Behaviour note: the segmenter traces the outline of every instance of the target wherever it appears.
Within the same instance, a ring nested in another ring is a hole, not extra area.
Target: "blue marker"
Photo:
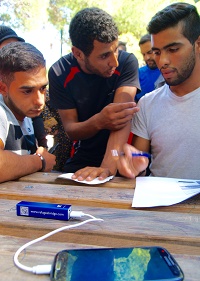
[[[149,158],[151,158],[151,154],[150,154],[146,152],[140,152],[136,153],[132,153],[132,157],[136,157],[141,156]]]
[[[144,157],[151,158],[151,154],[147,153],[148,152],[144,152],[140,151],[142,152],[134,152],[132,153],[132,157],[138,157],[143,156]],[[113,156],[121,156],[126,154],[123,152],[119,152],[119,154],[117,150],[111,150]]]

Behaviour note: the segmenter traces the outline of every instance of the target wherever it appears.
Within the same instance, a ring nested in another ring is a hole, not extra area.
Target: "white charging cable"
[[[39,265],[32,267],[25,266],[20,263],[18,259],[19,256],[22,251],[28,247],[49,237],[61,231],[72,228],[78,227],[87,223],[97,221],[103,221],[103,219],[97,218],[89,214],[86,214],[80,211],[71,211],[70,216],[70,218],[79,218],[85,216],[86,216],[90,217],[90,219],[71,225],[67,225],[54,230],[44,235],[25,244],[19,248],[16,252],[14,256],[14,264],[19,268],[24,271],[29,272],[35,274],[50,274],[52,265]]]

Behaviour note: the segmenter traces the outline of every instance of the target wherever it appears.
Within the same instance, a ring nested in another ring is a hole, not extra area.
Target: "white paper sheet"
[[[101,184],[111,180],[113,177],[114,176],[110,176],[103,180],[99,180],[98,178],[93,179],[95,180],[89,181],[85,181],[87,180],[82,181],[76,180],[78,179],[73,179],[71,178],[73,174],[74,173],[64,173],[66,174],[59,175],[58,178],[62,178],[67,179],[81,183],[87,184],[88,185],[92,185]]]
[[[200,193],[200,180],[180,179],[171,178],[153,177],[136,177],[136,186],[132,203],[132,207],[144,207],[165,206],[169,206],[183,201],[199,193]]]

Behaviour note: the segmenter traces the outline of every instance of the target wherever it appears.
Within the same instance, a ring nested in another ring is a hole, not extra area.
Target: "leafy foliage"
[[[146,27],[152,16],[159,10],[163,8],[171,3],[178,2],[175,0],[150,0],[152,1],[144,0],[122,0],[100,0],[102,1],[94,0],[50,0],[48,9],[50,16],[50,21],[59,29],[63,28],[69,24],[71,18],[75,13],[84,8],[89,7],[97,7],[102,8],[106,11],[112,15],[118,25],[120,34],[131,32],[138,38],[143,35],[146,31]],[[188,3],[194,4],[194,0],[187,0]],[[179,2],[185,2],[184,0]]]
[[[64,39],[67,35],[66,30],[68,30],[68,26],[71,19],[74,15],[76,13],[80,10],[87,7],[97,7],[102,8],[106,11],[112,15],[118,27],[119,31],[119,36],[120,40],[127,42],[127,50],[136,53],[140,56],[139,48],[138,43],[139,38],[147,32],[146,27],[152,16],[158,11],[171,3],[178,2],[175,0],[150,0],[152,1],[144,0],[102,0],[101,1],[95,0],[50,0],[49,8],[48,11],[50,16],[49,20],[57,28],[64,31]],[[194,0],[187,0],[188,3],[194,4]],[[184,0],[179,2],[185,2]],[[125,40],[121,38],[127,38]],[[135,45],[136,42],[137,48]]]
[[[0,20],[1,24],[3,24],[11,26],[15,28],[17,27],[21,27],[27,30],[30,30],[38,27],[45,24],[48,20],[48,16],[47,9],[49,2],[49,0],[42,0],[44,1],[36,0],[0,0]]]
[[[71,19],[74,15],[76,13],[80,10],[87,7],[97,7],[102,8],[113,16],[118,26],[120,35],[122,34],[131,33],[137,38],[146,33],[146,26],[153,15],[159,10],[173,2],[178,2],[175,0],[132,0],[89,0],[25,0],[0,0],[0,22],[4,24],[8,23],[13,26],[17,25],[29,30],[38,26],[45,25],[48,19],[58,30],[63,30],[68,26]],[[199,7],[200,3],[196,4],[200,0],[188,0],[186,1]],[[11,16],[12,13],[15,17]],[[179,2],[185,2],[184,0]]]
[[[119,30],[119,39],[127,43],[127,50],[134,53],[138,59],[142,61],[142,58],[139,50],[138,41],[140,37],[146,33],[146,27],[152,16],[158,11],[171,3],[177,2],[177,0],[122,0],[63,0],[0,0],[0,24],[8,25],[14,28],[22,27],[26,30],[31,30],[40,27],[45,27],[48,21],[61,33],[61,46],[65,41],[69,46],[68,26],[72,17],[80,10],[87,7],[98,7],[103,9],[113,16]],[[195,5],[200,12],[200,4],[199,0],[187,0],[188,3]],[[179,2],[185,2],[185,0],[179,0]]]

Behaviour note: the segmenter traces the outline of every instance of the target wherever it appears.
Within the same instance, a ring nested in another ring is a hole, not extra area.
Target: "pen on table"
[[[142,156],[144,157],[151,158],[151,154],[148,154],[150,153],[139,151],[141,152],[134,152],[132,153],[132,157],[138,157]],[[121,156],[126,154],[123,152],[118,152],[117,150],[113,150],[111,151],[113,156]]]
[[[59,145],[59,143],[56,144],[47,151],[52,154],[53,154]]]

